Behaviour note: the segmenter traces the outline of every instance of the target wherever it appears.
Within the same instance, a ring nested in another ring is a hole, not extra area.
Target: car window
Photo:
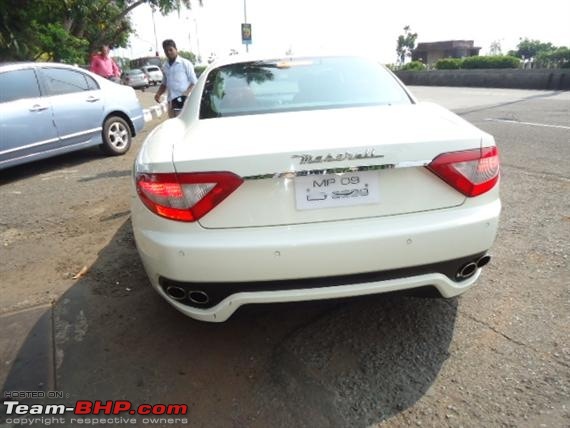
[[[97,83],[93,78],[89,76],[84,74],[85,79],[86,79],[89,90],[97,90],[99,89],[99,85]]]
[[[32,69],[25,69],[0,73],[0,102],[8,102],[20,99],[40,97],[40,91],[34,70]]]
[[[146,70],[150,72],[156,71],[160,71],[161,70],[157,67],[153,66],[151,67],[147,67]]]
[[[57,68],[42,68],[47,93],[50,95],[59,95],[85,91],[91,90],[91,89],[83,73],[77,71]]]
[[[276,60],[238,63],[219,67],[209,73],[201,100],[200,119],[208,118],[289,111],[352,107],[376,105],[408,104],[412,102],[406,92],[390,74],[379,64],[364,58],[350,57],[327,57],[323,58],[303,58],[291,60]]]

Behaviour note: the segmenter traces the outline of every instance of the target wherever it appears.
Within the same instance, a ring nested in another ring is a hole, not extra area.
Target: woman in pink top
[[[121,74],[121,70],[120,69],[111,57],[109,57],[109,49],[108,45],[102,45],[101,48],[100,53],[93,55],[91,59],[90,70],[91,71],[105,78],[113,80],[119,79]]]

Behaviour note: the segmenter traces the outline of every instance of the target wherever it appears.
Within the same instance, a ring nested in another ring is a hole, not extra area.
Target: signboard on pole
[[[247,23],[242,23],[241,26],[242,40],[242,44],[246,45],[250,45],[252,42],[252,29],[251,24]]]

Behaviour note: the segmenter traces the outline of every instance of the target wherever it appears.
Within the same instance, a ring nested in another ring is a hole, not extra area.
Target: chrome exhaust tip
[[[171,285],[167,287],[165,291],[167,295],[171,298],[175,300],[180,301],[184,300],[187,296],[186,290],[184,288],[177,286]]]
[[[197,290],[195,291],[189,291],[187,296],[189,301],[196,304],[206,304],[209,302],[209,298],[208,294],[203,291]]]
[[[456,275],[458,279],[463,279],[467,278],[471,276],[476,272],[477,268],[478,268],[477,263],[473,262],[470,262],[464,266],[458,271]]]
[[[476,264],[478,268],[481,268],[489,263],[491,259],[491,256],[487,255],[485,255],[480,258],[479,259]]]

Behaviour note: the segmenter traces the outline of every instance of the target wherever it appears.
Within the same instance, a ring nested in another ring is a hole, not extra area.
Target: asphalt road
[[[145,136],[162,118],[149,122],[128,155],[109,159],[93,149],[0,172],[0,383],[5,391],[63,391],[64,399],[43,400],[54,404],[94,399],[107,400],[127,399],[135,403],[188,403],[188,427],[292,427],[447,426],[570,427],[570,286],[570,93],[514,90],[416,87],[411,90],[421,99],[437,101],[495,136],[501,152],[503,214],[492,261],[474,289],[459,299],[445,300],[383,295],[356,300],[245,307],[225,324],[202,324],[178,314],[150,288],[135,250],[129,218],[130,169],[137,150]],[[146,91],[143,101],[150,105],[152,96]],[[146,426],[173,426],[160,421]],[[21,400],[34,405],[42,400]]]

